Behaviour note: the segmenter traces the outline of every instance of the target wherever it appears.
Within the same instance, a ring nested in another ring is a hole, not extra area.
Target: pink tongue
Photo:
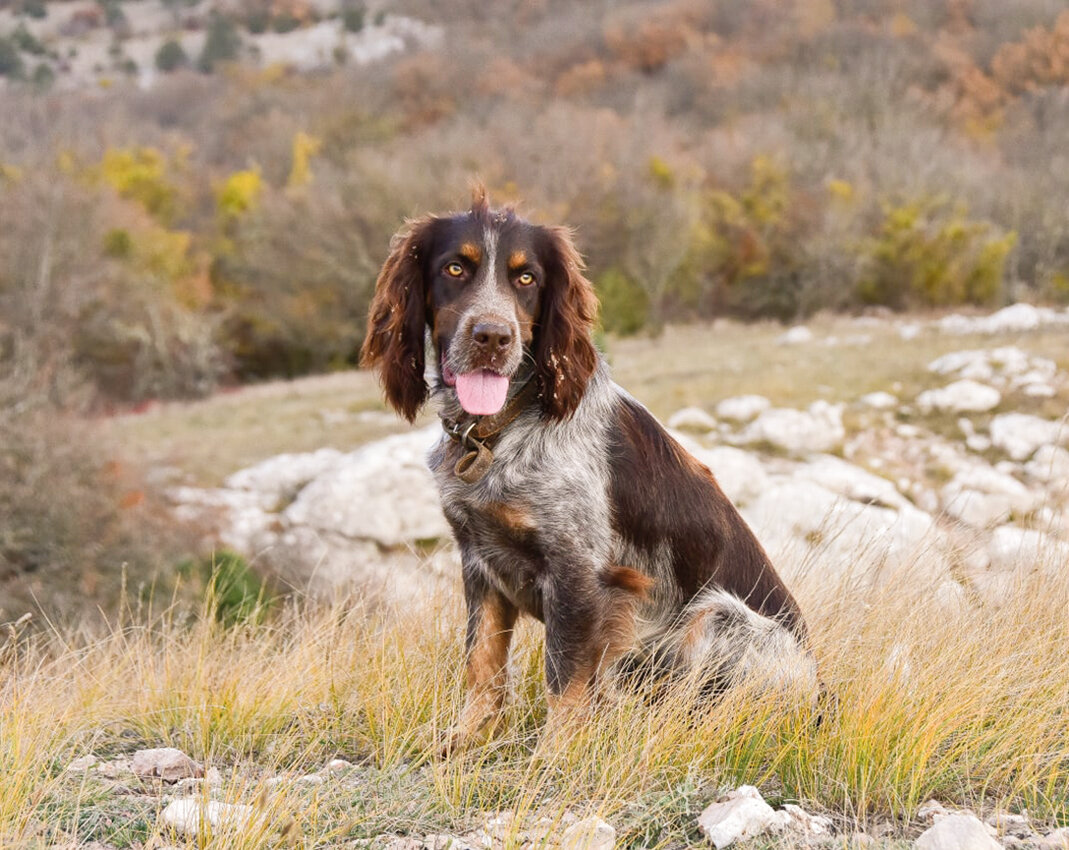
[[[455,388],[460,402],[465,411],[473,415],[489,415],[497,413],[504,406],[509,384],[509,378],[487,371],[476,371],[457,375]]]

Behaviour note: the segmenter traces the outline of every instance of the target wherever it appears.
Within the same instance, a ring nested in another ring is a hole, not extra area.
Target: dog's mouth
[[[441,366],[442,377],[445,385],[454,388],[462,408],[471,415],[492,415],[498,413],[504,406],[506,400],[510,382],[508,377],[489,369],[482,369],[456,374],[443,359]]]

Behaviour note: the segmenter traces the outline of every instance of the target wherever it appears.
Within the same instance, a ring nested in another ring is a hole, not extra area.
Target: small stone
[[[423,837],[422,847],[426,850],[475,850],[475,847],[460,837],[446,834],[428,834]]]
[[[997,389],[973,380],[966,379],[954,382],[942,388],[922,392],[916,399],[917,406],[924,412],[936,411],[953,412],[985,412],[997,407],[1001,400],[1001,395]]]
[[[930,799],[918,807],[916,814],[916,819],[926,822],[932,822],[938,817],[945,816],[949,814],[948,810],[940,803],[934,799]]]
[[[812,341],[814,337],[813,332],[807,327],[803,325],[796,325],[775,339],[778,345],[793,345],[804,344]]]
[[[827,835],[831,833],[833,826],[831,819],[823,816],[810,814],[797,805],[791,804],[785,804],[779,814],[785,815],[784,822],[788,828],[814,836]]]
[[[196,798],[186,798],[171,802],[160,814],[160,821],[183,835],[198,836],[206,826],[216,830],[222,827],[235,830],[247,827],[253,817],[253,807],[248,805],[229,804],[215,801],[206,801]]]
[[[915,850],[1002,850],[1001,845],[990,836],[984,824],[972,814],[950,814],[937,818],[935,823],[918,837],[914,843]]]
[[[717,404],[716,409],[717,416],[724,419],[741,422],[748,422],[771,407],[771,402],[767,398],[757,395],[743,395],[724,399]]]
[[[1014,460],[1021,461],[1030,457],[1042,446],[1056,444],[1060,441],[1069,441],[1069,426],[1057,421],[1048,420],[1026,414],[1009,413],[995,416],[988,427],[993,444],[1001,449]]]
[[[895,408],[898,404],[898,397],[886,392],[879,391],[865,394],[860,398],[860,402],[868,407],[878,410],[889,410]]]
[[[356,766],[344,759],[337,758],[332,760],[326,765],[326,769],[332,774],[336,775],[345,773],[351,770]]]
[[[1062,827],[1044,836],[1037,842],[1038,846],[1042,850],[1069,850],[1069,827]]]
[[[203,768],[188,756],[176,748],[155,748],[136,751],[130,763],[130,768],[135,775],[144,778],[157,778],[168,783],[174,783],[187,777],[204,777]]]
[[[131,759],[127,757],[119,757],[117,758],[100,764],[97,769],[102,776],[109,779],[119,779],[125,777],[129,777],[133,772]]]
[[[309,774],[297,777],[294,781],[297,784],[313,786],[317,786],[325,783],[325,779],[322,775],[316,774]]]
[[[707,432],[715,430],[717,426],[716,419],[703,409],[696,407],[686,407],[675,412],[667,421],[667,426],[672,429],[684,430],[700,432]]]
[[[1034,835],[1029,817],[1025,814],[1020,814],[1000,812],[996,812],[984,820],[988,825],[994,828],[999,835],[1024,839]]]
[[[616,829],[603,820],[595,816],[583,819],[571,825],[564,831],[559,840],[558,845],[559,850],[613,850],[616,839]]]
[[[90,754],[80,757],[74,760],[66,767],[66,771],[71,772],[85,772],[93,768],[98,765],[99,761],[96,756]]]
[[[758,790],[752,786],[741,786],[721,801],[712,804],[705,809],[698,818],[698,824],[704,836],[719,850],[737,841],[751,838],[761,834],[775,825],[778,821],[775,811],[766,803]]]

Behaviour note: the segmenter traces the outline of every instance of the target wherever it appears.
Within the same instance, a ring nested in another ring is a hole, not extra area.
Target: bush
[[[169,73],[183,67],[188,67],[189,59],[180,42],[171,39],[164,42],[156,52],[154,62],[157,69],[165,73]]]
[[[26,27],[24,23],[20,23],[18,27],[13,31],[10,37],[17,47],[24,52],[34,55],[44,55],[46,51],[44,46]]]
[[[365,7],[361,5],[350,5],[345,6],[342,11],[342,18],[343,24],[346,30],[353,33],[357,33],[363,30],[365,26],[367,12]]]
[[[47,16],[48,12],[45,0],[23,0],[21,7],[22,13],[34,19],[43,19]]]
[[[0,37],[0,77],[7,77],[15,79],[21,79],[24,72],[24,65],[17,46],[11,38]]]
[[[635,334],[647,325],[649,310],[649,295],[641,286],[618,269],[611,269],[596,278],[595,287],[600,303],[599,315],[601,324],[605,331],[625,335]]]
[[[1001,298],[1005,262],[1016,241],[1016,233],[1001,234],[990,222],[969,220],[964,204],[953,206],[946,200],[922,198],[899,206],[885,205],[883,221],[876,236],[866,241],[864,248],[867,269],[858,284],[858,293],[863,303],[884,305],[897,309],[918,306],[936,306],[969,303],[978,305],[995,303]]]
[[[231,19],[218,12],[213,12],[210,19],[207,35],[204,46],[197,61],[197,69],[204,73],[212,73],[218,64],[236,60],[240,54],[241,40]]]
[[[261,577],[252,569],[241,555],[225,550],[214,553],[210,558],[189,558],[178,565],[178,574],[201,584],[204,605],[210,617],[227,627],[250,623],[261,623],[273,604],[273,600],[268,593]]]

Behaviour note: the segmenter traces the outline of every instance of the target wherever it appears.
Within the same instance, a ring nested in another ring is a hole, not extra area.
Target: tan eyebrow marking
[[[482,255],[480,249],[476,244],[469,242],[465,242],[460,246],[459,251],[460,255],[474,263],[479,263]]]
[[[521,250],[516,250],[510,254],[508,261],[508,266],[510,270],[515,270],[524,266],[527,262],[527,256],[525,252]]]

